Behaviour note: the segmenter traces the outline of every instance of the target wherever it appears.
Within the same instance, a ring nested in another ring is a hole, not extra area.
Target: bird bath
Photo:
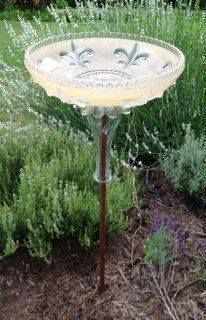
[[[174,84],[184,69],[184,56],[180,50],[173,46],[157,39],[129,34],[106,32],[88,32],[48,38],[35,44],[27,49],[25,56],[25,65],[32,76],[33,80],[45,89],[48,95],[57,97],[63,102],[76,105],[80,108],[83,115],[87,115],[93,133],[97,148],[95,180],[99,183],[100,229],[100,275],[99,292],[102,293],[105,289],[105,248],[106,218],[106,183],[111,180],[110,163],[110,151],[113,137],[122,113],[129,114],[131,108],[143,105],[153,99],[162,97],[164,91]]]

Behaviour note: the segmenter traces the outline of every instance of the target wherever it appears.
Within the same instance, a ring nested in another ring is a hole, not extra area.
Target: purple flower
[[[154,219],[150,232],[151,234],[155,234],[160,228],[162,225],[162,223],[160,219],[156,219],[155,221]]]
[[[162,218],[156,209],[151,215],[152,217],[152,225],[150,231],[150,232],[153,236],[162,226],[168,233],[170,233],[176,238],[178,242],[178,246],[181,251],[184,251],[185,249],[185,240],[188,234],[189,233],[184,230],[180,229],[180,224],[176,217],[174,216],[165,216],[165,214]]]
[[[179,247],[180,250],[183,251],[185,250],[185,243],[184,243],[186,236],[186,232],[182,230],[179,230],[177,234]]]
[[[166,217],[160,218],[157,211],[156,210],[151,214],[153,219],[153,223],[150,231],[152,235],[153,234],[155,233],[161,228],[159,227],[164,227],[168,232],[172,231],[176,231],[178,227],[178,224],[174,217]]]

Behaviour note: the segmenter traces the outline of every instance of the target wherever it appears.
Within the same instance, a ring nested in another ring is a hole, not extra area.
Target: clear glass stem
[[[118,112],[112,117],[105,114],[101,116],[97,113],[93,112],[88,115],[88,120],[93,134],[96,147],[96,170],[94,174],[94,179],[98,182],[103,183],[107,182],[111,180],[110,157],[111,146],[116,129],[120,121],[120,113]]]

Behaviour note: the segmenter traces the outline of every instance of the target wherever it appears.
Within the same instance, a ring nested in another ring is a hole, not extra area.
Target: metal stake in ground
[[[99,288],[98,287],[99,291],[100,294],[105,291],[105,252],[106,230],[106,215],[107,211],[106,198],[106,155],[107,139],[107,135],[105,129],[105,128],[107,124],[107,117],[105,114],[101,119],[101,130],[99,138],[99,145],[100,143],[99,151],[100,155],[99,162],[99,173],[100,177],[99,188],[99,196],[100,218],[100,226],[99,235],[100,239],[99,258],[100,277]]]

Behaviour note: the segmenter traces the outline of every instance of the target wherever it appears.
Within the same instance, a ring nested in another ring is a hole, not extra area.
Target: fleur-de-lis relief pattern
[[[172,65],[172,64],[173,63],[169,62],[165,64],[162,69],[165,71],[167,71],[171,69]]]
[[[95,55],[95,54],[94,50],[90,48],[86,48],[80,52],[77,52],[77,50],[75,46],[73,41],[71,41],[71,47],[72,51],[69,54],[64,52],[60,53],[60,58],[63,59],[66,57],[67,59],[68,57],[70,61],[70,65],[78,65],[82,67],[88,67],[89,63],[90,65],[90,61],[89,59]]]
[[[118,64],[121,64],[124,68],[133,65],[137,65],[141,63],[139,62],[146,61],[147,61],[149,57],[149,54],[147,53],[139,53],[139,48],[137,43],[136,42],[134,46],[132,49],[129,53],[123,48],[117,48],[114,52],[114,56],[122,59],[118,61]]]

